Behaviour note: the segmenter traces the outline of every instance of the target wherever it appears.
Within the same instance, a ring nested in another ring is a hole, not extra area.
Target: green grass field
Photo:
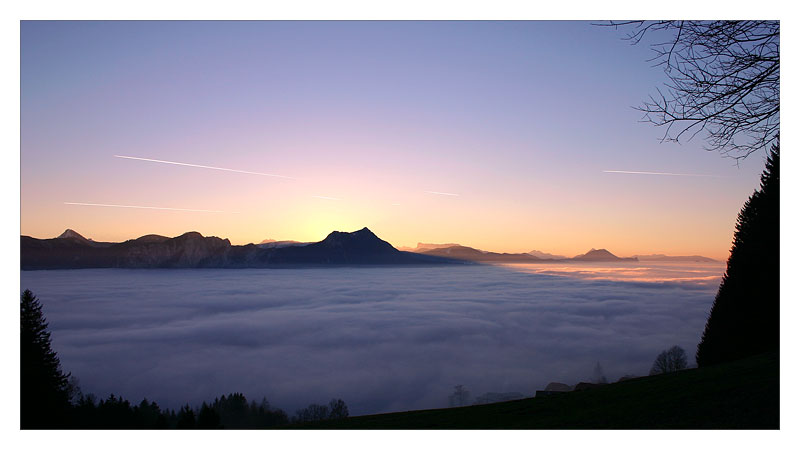
[[[774,352],[735,362],[699,369],[692,369],[669,374],[633,379],[584,391],[564,393],[556,396],[526,399],[501,403],[456,408],[425,410],[351,417],[342,420],[308,423],[293,428],[341,429],[779,429],[779,355]]]

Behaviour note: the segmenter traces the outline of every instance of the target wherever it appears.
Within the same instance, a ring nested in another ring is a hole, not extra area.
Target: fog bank
[[[411,268],[346,268],[251,270],[71,270],[21,272],[21,289],[31,289],[41,300],[63,368],[77,376],[84,392],[104,396],[113,393],[137,403],[144,397],[174,409],[187,402],[196,405],[220,395],[238,391],[257,401],[262,397],[290,413],[313,402],[324,403],[333,397],[345,399],[351,415],[447,406],[455,385],[462,384],[474,398],[488,392],[519,392],[528,396],[552,381],[572,384],[590,379],[597,361],[611,382],[626,374],[645,375],[660,350],[680,344],[692,359],[718,284],[706,280],[671,282],[628,282],[520,272],[507,267],[479,266]]]

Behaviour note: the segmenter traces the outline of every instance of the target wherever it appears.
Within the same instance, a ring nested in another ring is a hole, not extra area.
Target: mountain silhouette
[[[634,257],[627,258],[623,258],[616,256],[610,252],[605,249],[592,249],[586,253],[581,255],[576,256],[571,260],[580,261],[600,262],[615,261],[638,261],[638,259]]]
[[[419,251],[420,254],[457,259],[468,261],[490,263],[488,262],[505,263],[524,263],[537,262],[542,260],[532,255],[523,253],[502,253],[488,252],[465,246],[459,245],[451,245],[453,246],[437,247]]]
[[[61,239],[68,238],[72,238],[77,239],[81,241],[88,241],[88,239],[87,239],[80,234],[75,231],[71,229],[66,229],[62,234],[57,237],[57,238]]]
[[[501,253],[491,252],[457,244],[433,244],[419,243],[416,248],[411,250],[420,254],[444,257],[480,263],[533,263],[562,262],[620,262],[637,261],[636,257],[626,258],[617,257],[605,249],[592,249],[586,253],[572,258],[545,253],[536,250],[525,253]]]
[[[551,259],[555,260],[566,259],[567,257],[565,256],[548,253],[536,250],[533,250],[526,253],[532,255],[541,259]]]
[[[193,231],[171,238],[152,234],[119,243],[105,243],[93,242],[70,230],[64,232],[61,237],[50,239],[38,239],[21,235],[21,266],[22,270],[41,269],[103,268],[260,268],[284,265],[328,265],[421,264],[461,263],[453,259],[399,251],[366,228],[353,232],[333,232],[320,242],[298,245],[267,247],[251,244],[239,246],[231,244],[229,240],[216,237],[206,237]]]
[[[387,242],[377,237],[372,231],[366,228],[353,232],[344,232],[336,231],[332,232],[322,241],[301,246],[288,246],[276,248],[262,254],[261,260],[271,264],[279,263],[284,264],[395,264],[422,263],[435,263],[446,261],[446,259],[399,251]]]
[[[38,239],[21,235],[21,269],[102,268],[200,268],[205,267],[228,268],[253,268],[286,265],[340,265],[464,263],[510,263],[629,262],[646,261],[711,262],[715,260],[700,256],[668,256],[657,254],[645,256],[619,257],[604,249],[592,249],[584,254],[570,258],[534,251],[527,253],[501,253],[486,251],[454,243],[438,244],[419,242],[415,248],[396,249],[366,227],[353,232],[332,231],[325,239],[318,242],[309,242],[265,240],[258,244],[232,245],[229,240],[216,237],[206,237],[195,231],[188,232],[176,237],[168,237],[152,234],[119,243],[95,242],[68,228],[55,239]]]
[[[274,248],[288,246],[301,246],[306,245],[309,243],[292,240],[283,240],[279,241],[272,239],[265,239],[260,243],[256,245],[260,248]]]
[[[653,261],[676,262],[701,262],[705,263],[710,262],[721,262],[718,260],[698,255],[684,256],[669,256],[661,254],[652,254],[648,255],[634,255],[633,257],[638,259],[640,261]]]
[[[463,246],[456,243],[435,244],[431,243],[426,243],[418,242],[416,247],[413,251],[419,252],[434,249],[438,249],[451,247],[456,246]]]

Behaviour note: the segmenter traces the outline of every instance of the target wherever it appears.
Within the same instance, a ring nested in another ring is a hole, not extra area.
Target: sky
[[[620,256],[656,253],[727,258],[738,210],[758,185],[765,155],[756,154],[739,163],[704,150],[701,138],[681,144],[659,143],[664,131],[642,121],[635,108],[666,80],[662,69],[652,66],[650,49],[623,41],[624,32],[582,21],[444,22],[22,22],[20,27],[21,131],[21,234],[50,239],[69,228],[97,241],[121,241],[149,234],[176,236],[191,230],[230,239],[233,244],[257,243],[265,239],[319,241],[333,230],[352,231],[367,227],[394,246],[454,242],[490,251],[519,252],[537,250],[570,256],[603,247]],[[621,172],[673,173],[681,176]]]

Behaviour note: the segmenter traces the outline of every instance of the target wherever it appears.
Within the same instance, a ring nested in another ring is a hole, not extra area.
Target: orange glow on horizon
[[[662,74],[643,62],[637,50],[619,46],[618,36],[587,22],[506,21],[490,22],[316,22],[22,21],[20,28],[20,233],[49,239],[69,228],[97,241],[122,241],[148,234],[175,236],[191,231],[228,239],[235,244],[258,243],[266,239],[319,241],[333,231],[353,231],[366,227],[395,247],[452,242],[492,252],[522,253],[535,250],[571,257],[601,247],[620,257],[648,254],[700,255],[726,261],[738,212],[758,183],[764,159],[755,154],[736,165],[702,148],[701,138],[678,146],[660,145],[660,130],[642,126],[630,103],[661,82]],[[78,206],[65,203],[135,206],[144,208]],[[541,46],[555,32],[574,38],[555,40]]]

